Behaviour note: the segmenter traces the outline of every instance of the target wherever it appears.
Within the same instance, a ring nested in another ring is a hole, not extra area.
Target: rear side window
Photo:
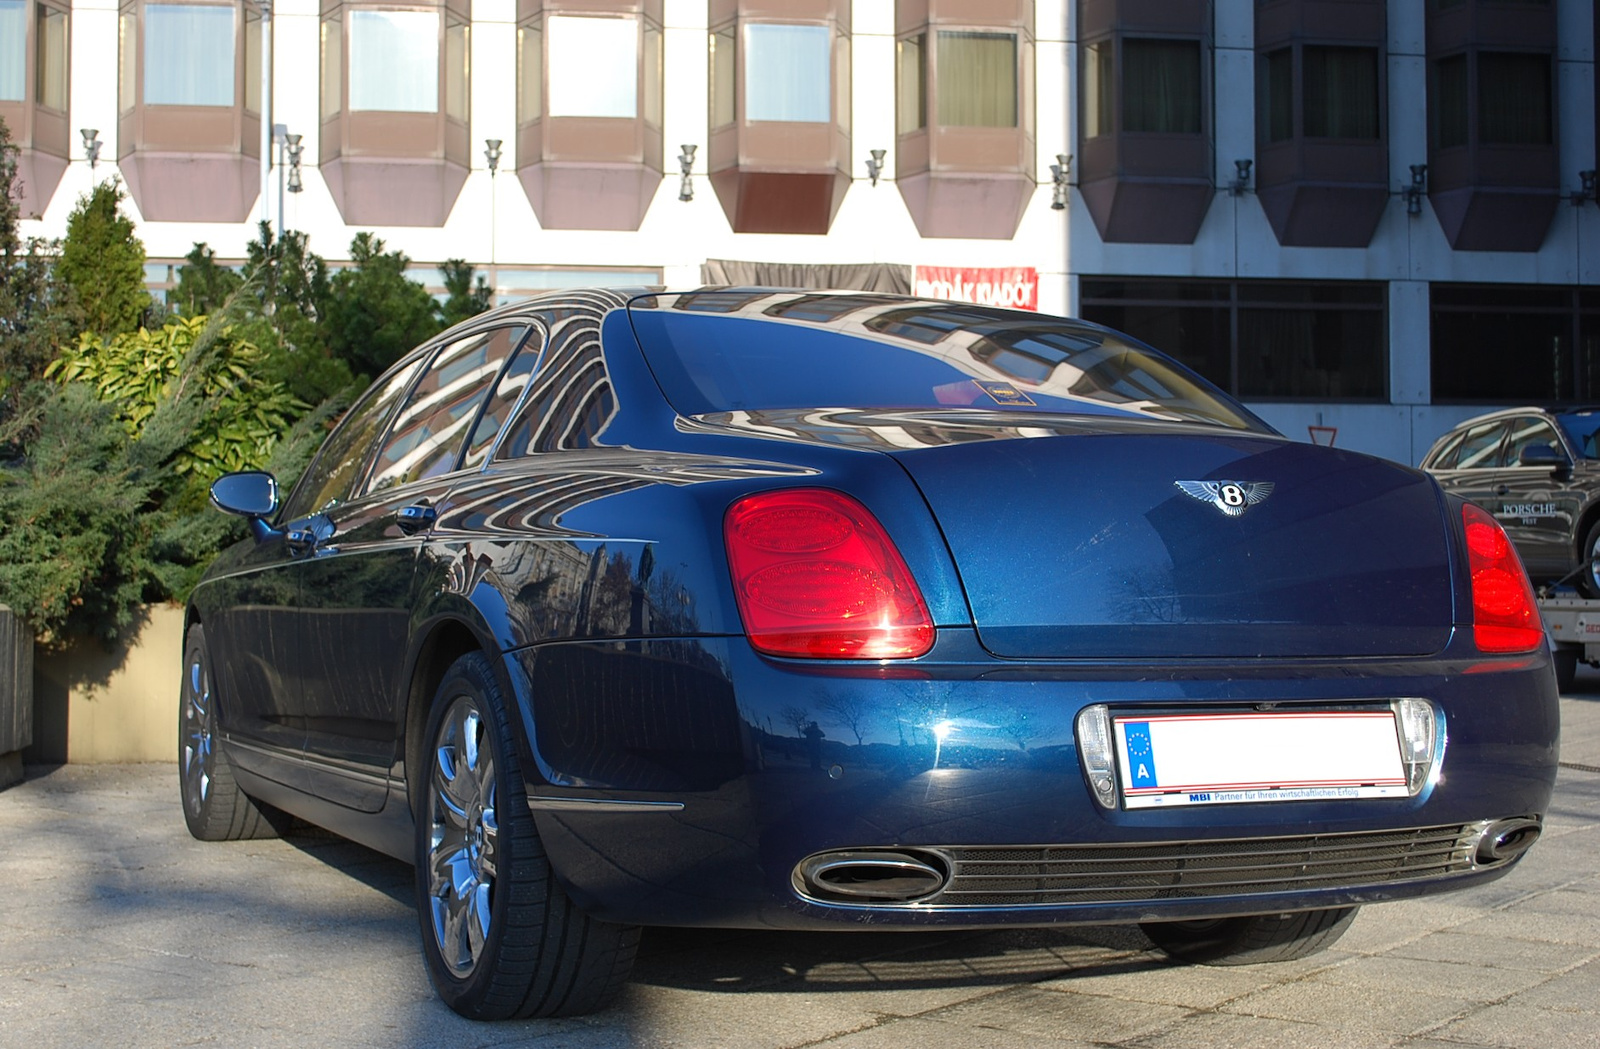
[[[1513,420],[1505,454],[1505,461],[1508,465],[1515,466],[1519,464],[1521,454],[1525,448],[1536,446],[1547,447],[1564,454],[1564,448],[1552,425],[1539,418],[1524,417]]]
[[[552,451],[584,449],[594,446],[615,413],[616,405],[599,337],[601,314],[591,310],[576,308],[540,314],[548,329],[544,361],[521,408],[506,430],[495,459],[504,460]]]
[[[424,358],[397,369],[374,384],[349,412],[327,440],[286,504],[283,514],[284,520],[293,520],[323,511],[348,498],[368,459],[373,442],[382,431],[389,416],[423,364]]]
[[[377,491],[454,471],[470,428],[505,360],[528,333],[525,325],[490,329],[456,340],[443,348],[412,391],[375,460],[368,490]]]

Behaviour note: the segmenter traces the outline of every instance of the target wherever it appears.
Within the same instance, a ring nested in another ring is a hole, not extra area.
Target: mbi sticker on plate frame
[[[1113,718],[1124,804],[1128,808],[1250,802],[1395,797],[1408,795],[1396,724],[1391,711],[1354,712],[1123,716]]]

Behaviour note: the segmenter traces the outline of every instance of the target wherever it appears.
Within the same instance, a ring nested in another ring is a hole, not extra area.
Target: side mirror
[[[1523,447],[1517,460],[1520,466],[1544,468],[1554,472],[1562,472],[1568,470],[1571,464],[1566,455],[1558,449],[1549,445],[1535,444]]]
[[[262,520],[275,513],[279,505],[278,484],[271,474],[261,471],[243,471],[224,475],[213,483],[210,489],[210,498],[213,505],[221,511],[247,518],[257,539],[264,539],[274,531]]]

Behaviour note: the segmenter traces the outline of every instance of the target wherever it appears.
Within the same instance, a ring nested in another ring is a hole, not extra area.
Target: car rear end
[[[812,464],[806,477],[684,490],[685,508],[721,531],[728,568],[724,598],[740,632],[659,644],[656,714],[681,728],[700,717],[707,727],[674,736],[677,766],[722,771],[669,784],[604,773],[623,764],[594,761],[572,787],[634,809],[598,814],[550,804],[539,831],[576,899],[601,916],[624,922],[824,928],[1183,920],[1335,908],[1462,888],[1503,874],[1538,837],[1554,781],[1558,727],[1556,686],[1525,574],[1493,518],[1442,493],[1425,474],[1365,456],[1292,443],[1253,423],[1231,426],[1162,412],[1009,412],[980,408],[836,412],[781,408],[698,414],[686,440]],[[534,692],[560,677],[532,656],[526,668]],[[712,694],[724,715],[703,715]]]

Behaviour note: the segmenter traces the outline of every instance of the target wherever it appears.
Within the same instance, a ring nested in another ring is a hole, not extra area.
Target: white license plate
[[[1408,795],[1394,715],[1384,711],[1340,713],[1268,713],[1113,717],[1124,801],[1126,808],[1251,802],[1393,797]]]

